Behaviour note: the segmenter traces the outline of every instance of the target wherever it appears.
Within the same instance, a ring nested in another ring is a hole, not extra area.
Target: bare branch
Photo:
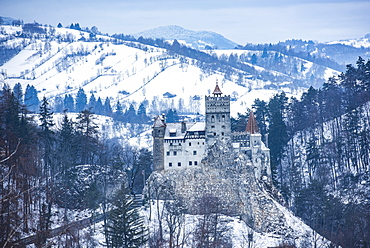
[[[0,183],[4,182],[7,177],[11,174],[12,170],[15,166],[16,165],[12,165],[8,172],[0,181]]]
[[[19,137],[17,145],[14,151],[7,157],[2,160],[0,160],[0,163],[3,163],[7,161],[8,160],[17,153],[19,146],[21,142],[21,140]]]

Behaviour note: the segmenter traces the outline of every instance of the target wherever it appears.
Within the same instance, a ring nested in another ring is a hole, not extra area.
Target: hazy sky
[[[167,25],[178,25],[188,29],[199,31],[204,30],[216,32],[240,44],[253,43],[274,43],[288,39],[298,39],[322,41],[329,41],[350,38],[359,38],[370,32],[370,0],[364,0],[353,1],[347,0],[211,0],[62,0],[0,0],[0,15],[30,22],[36,21],[43,24],[49,24],[55,26],[60,22],[65,26],[78,22],[83,27],[97,26],[104,33],[119,33],[132,34],[156,27]]]

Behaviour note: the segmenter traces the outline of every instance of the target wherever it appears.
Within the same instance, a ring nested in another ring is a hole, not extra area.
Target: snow
[[[76,41],[71,43],[51,41],[49,50],[40,50],[47,44],[42,40],[34,40],[28,46],[12,59],[0,67],[0,71],[5,71],[7,75],[6,81],[12,88],[16,83],[20,82],[24,90],[28,84],[34,85],[39,92],[39,97],[45,96],[49,98],[60,95],[70,94],[75,95],[81,86],[89,96],[90,91],[94,93],[96,98],[100,97],[104,99],[109,96],[113,105],[119,100],[127,106],[131,103],[139,103],[145,100],[151,101],[160,101],[169,107],[177,108],[180,100],[190,111],[204,113],[204,95],[210,94],[214,87],[216,80],[220,81],[222,92],[235,98],[232,109],[232,115],[236,116],[238,112],[242,113],[246,112],[256,98],[266,100],[279,91],[275,90],[263,90],[265,86],[272,84],[261,80],[252,80],[246,79],[242,85],[235,83],[237,79],[234,75],[229,79],[225,79],[223,73],[218,72],[210,74],[205,73],[192,63],[193,59],[185,58],[186,62],[181,64],[180,57],[170,57],[164,49],[147,46],[147,52],[130,46],[128,42],[118,45],[106,42],[88,42]],[[81,35],[86,36],[85,32],[63,28],[56,28],[56,34],[63,35],[73,35],[78,39]],[[216,53],[243,53],[239,50],[221,50]],[[163,99],[163,94],[169,92],[177,96],[170,99]],[[289,94],[296,96],[300,95],[303,90],[292,91],[287,88]],[[189,99],[197,95],[202,99],[191,103]],[[152,107],[151,112],[162,111]],[[265,70],[261,67],[253,66],[260,71]],[[83,56],[76,55],[77,52],[84,53]]]
[[[129,144],[140,149],[141,148],[146,148],[151,149],[152,145],[151,125],[147,124],[133,124],[114,121],[112,117],[95,114],[92,116],[94,124],[98,126],[99,138],[104,141],[112,139],[118,140],[121,145]],[[62,122],[65,114],[55,113],[53,115],[53,121],[55,124],[53,128],[56,130],[61,128]],[[74,122],[78,121],[77,120],[78,113],[67,113],[68,118]],[[33,119],[39,124],[39,119],[38,115],[32,115]]]
[[[341,44],[349,46],[352,46],[358,48],[364,47],[365,48],[369,48],[370,46],[370,38],[368,37],[364,37],[359,39],[354,39],[342,40],[329,42],[326,44]]]
[[[9,36],[7,35],[12,35],[18,32],[20,32],[22,31],[22,27],[18,26],[4,25],[0,25],[0,40],[5,38]]]

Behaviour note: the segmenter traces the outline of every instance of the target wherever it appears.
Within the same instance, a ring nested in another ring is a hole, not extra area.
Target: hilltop
[[[161,38],[172,41],[176,39],[178,41],[183,44],[199,50],[208,49],[234,49],[238,44],[232,41],[217,33],[208,31],[192,31],[176,25],[170,25],[166,26],[163,26],[140,32],[133,35],[136,37],[154,38]]]
[[[138,38],[122,35],[106,36],[85,31],[66,28],[45,27],[38,24],[26,24],[22,26],[1,26],[1,36],[2,63],[0,70],[5,76],[4,81],[12,87],[19,82],[24,90],[28,84],[34,85],[40,95],[52,99],[70,94],[75,97],[81,87],[88,95],[94,93],[96,97],[104,98],[109,97],[113,105],[120,101],[127,109],[131,103],[137,108],[140,103],[145,102],[148,112],[154,115],[174,107],[181,113],[203,113],[203,97],[218,78],[226,94],[232,95],[232,115],[246,112],[256,98],[267,100],[275,93],[283,91],[292,96],[298,96],[312,85],[320,85],[330,77],[339,73],[338,69],[333,69],[322,63],[316,63],[296,54],[256,48],[252,49],[211,50],[205,53],[176,43],[167,43],[163,40]]]

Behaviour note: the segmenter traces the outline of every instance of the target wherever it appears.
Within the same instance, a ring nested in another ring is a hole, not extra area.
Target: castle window
[[[172,162],[170,162],[169,165],[169,167],[172,167]]]
[[[169,130],[170,136],[171,137],[176,137],[177,130],[175,129],[171,129]]]
[[[189,161],[189,165],[192,165],[192,161]]]
[[[222,120],[224,123],[225,119],[225,115],[222,115]]]
[[[216,133],[212,133],[214,134],[215,137],[216,135]]]
[[[177,156],[177,152],[175,150],[173,153],[174,156]]]
[[[224,132],[220,133],[223,135],[221,136],[224,136]]]
[[[178,162],[178,166],[180,167],[181,166],[181,162]]]
[[[211,126],[211,128],[215,128],[215,126]]]
[[[191,142],[189,142],[189,146],[191,146]]]
[[[214,123],[215,121],[215,117],[213,116],[211,116],[211,123]]]
[[[223,124],[222,128],[225,129],[225,126]]]
[[[194,161],[194,165],[197,165],[197,161]]]
[[[171,146],[174,144],[170,143],[170,147]]]
[[[168,150],[166,153],[167,156],[170,156],[170,152]]]
[[[193,155],[197,155],[197,151],[193,151]]]

